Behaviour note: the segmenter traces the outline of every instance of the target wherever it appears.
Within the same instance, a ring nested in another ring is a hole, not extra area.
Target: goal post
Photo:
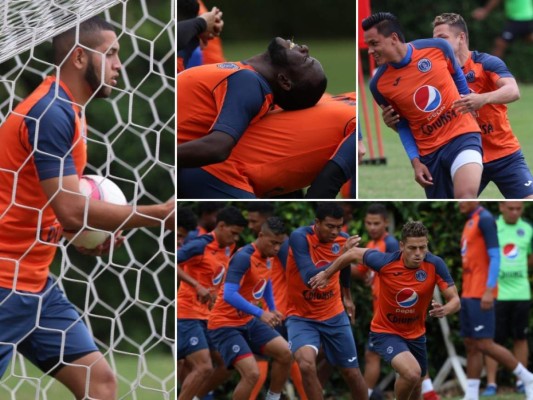
[[[88,165],[84,173],[105,176],[118,185],[131,205],[161,203],[175,197],[175,4],[174,0],[151,1],[147,0],[6,0],[0,6],[0,125],[20,101],[30,94],[46,76],[54,74],[56,70],[51,55],[51,38],[90,17],[100,15],[114,26],[120,45],[119,55],[122,65],[118,84],[108,99],[91,99],[83,109],[87,120]],[[117,376],[119,399],[175,399],[175,246],[174,233],[160,228],[124,230],[125,243],[101,258],[79,254],[64,238],[59,244],[51,270],[68,298],[75,306]],[[0,399],[55,399],[72,397],[64,387],[15,353],[8,369],[0,380]]]

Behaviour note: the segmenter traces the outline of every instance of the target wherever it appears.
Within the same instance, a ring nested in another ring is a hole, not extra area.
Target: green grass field
[[[358,171],[358,197],[362,199],[425,199],[424,190],[414,181],[412,168],[399,139],[398,135],[381,122],[381,128],[384,150],[387,161],[387,165],[361,165]],[[533,137],[530,132],[533,121],[530,109],[533,99],[533,85],[520,84],[521,97],[519,101],[509,104],[509,118],[515,134],[518,138],[529,166],[533,166]],[[503,197],[492,182],[479,197],[483,199],[502,199]],[[369,103],[372,98],[367,89],[367,96]],[[365,143],[367,134],[364,129]],[[375,138],[375,129],[371,128]],[[377,155],[377,144],[374,149]],[[363,121],[362,114],[358,117]],[[367,155],[369,154],[367,144]]]
[[[119,399],[130,400],[171,400],[175,398],[174,360],[171,354],[147,355],[145,364],[139,363],[139,357],[115,356],[115,370],[119,376]],[[58,399],[65,400],[75,399],[64,386],[55,380],[47,376],[43,377],[42,372],[26,361],[25,365],[26,371],[22,375],[19,363],[16,368],[16,374],[0,381],[0,399],[32,400],[43,399],[54,400]],[[20,376],[29,377],[25,379]]]

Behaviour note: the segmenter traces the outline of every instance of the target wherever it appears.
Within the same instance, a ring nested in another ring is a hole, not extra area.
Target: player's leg
[[[293,361],[291,367],[290,373],[290,377],[294,386],[295,387],[299,397],[300,397],[300,400],[308,400],[304,387],[302,377],[302,375],[298,365],[295,361]]]
[[[254,386],[259,378],[259,371],[255,359],[251,353],[248,355],[235,361],[233,365],[240,375],[240,380],[234,390],[233,395],[233,400],[249,400]]]
[[[272,364],[270,376],[270,385],[269,392],[275,395],[280,394],[289,376],[291,365],[293,361],[291,353],[289,349],[287,341],[280,336],[279,336],[266,343],[263,347],[263,353],[273,358],[272,359]]]
[[[484,164],[482,183],[486,181],[493,181],[496,185],[503,196],[508,199],[522,199],[533,198],[533,176],[525,159],[521,150],[519,150],[512,154]]]
[[[209,349],[205,348],[190,354],[186,357],[186,361],[190,369],[186,377],[183,381],[181,387],[180,394],[178,398],[180,400],[189,400],[198,394],[200,388],[205,381],[209,379],[213,371]]]
[[[368,392],[369,396],[371,395],[378,382],[380,376],[381,370],[381,359],[379,355],[375,351],[371,350],[369,345],[369,347],[365,352],[365,358],[364,377],[366,384],[368,388]]]
[[[220,353],[213,348],[210,348],[210,355],[214,368],[212,373],[209,378],[202,382],[197,392],[197,397],[202,398],[221,385],[231,377],[231,371],[227,369],[223,359]]]
[[[397,373],[397,376],[394,388],[396,400],[402,400],[419,399],[421,394],[420,391],[420,387],[422,378],[420,366],[413,354],[407,350],[397,354],[391,361],[391,365]]]
[[[252,393],[250,397],[251,400],[255,400],[259,394],[263,386],[264,385],[268,375],[268,361],[260,358],[256,356],[256,361],[258,366],[259,372],[259,378],[256,384],[253,389]]]
[[[452,164],[452,176],[454,188],[454,198],[459,199],[468,199],[477,198],[483,168],[481,160],[481,154],[473,150],[467,150],[460,153],[453,164],[456,165],[461,164],[455,170]]]

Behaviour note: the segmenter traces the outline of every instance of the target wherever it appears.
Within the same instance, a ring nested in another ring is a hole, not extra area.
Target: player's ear
[[[292,87],[292,81],[283,73],[278,73],[276,79],[281,88],[286,91],[290,91]]]
[[[75,67],[77,69],[83,69],[85,66],[87,62],[88,55],[85,50],[81,47],[75,47],[70,56],[72,63]]]

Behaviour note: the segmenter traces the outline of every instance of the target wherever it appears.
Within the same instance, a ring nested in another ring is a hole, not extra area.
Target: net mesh
[[[121,188],[130,204],[161,203],[174,196],[175,102],[175,2],[171,0],[131,0],[109,1],[54,0],[40,1],[8,0],[0,4],[0,123],[45,77],[56,72],[51,57],[51,37],[96,14],[100,14],[115,27],[119,40],[122,66],[119,83],[108,99],[93,99],[86,104],[88,160],[87,174],[96,174],[108,177]],[[151,400],[175,398],[174,357],[175,285],[174,234],[163,229],[141,229],[124,231],[125,243],[102,258],[82,255],[63,239],[50,270],[58,279],[69,300],[74,303],[115,372],[119,383],[119,398]],[[23,399],[55,399],[72,397],[65,388],[16,354],[0,382],[0,398]]]

